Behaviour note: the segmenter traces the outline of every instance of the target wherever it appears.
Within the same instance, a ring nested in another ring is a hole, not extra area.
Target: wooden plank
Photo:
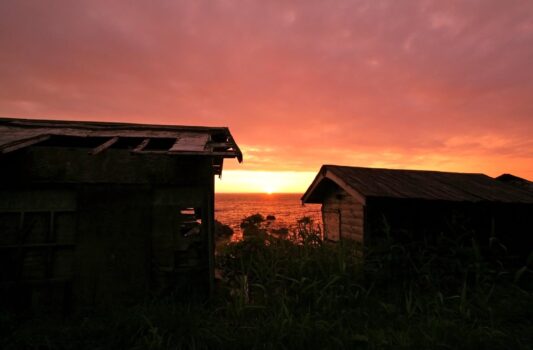
[[[341,230],[344,232],[349,232],[362,231],[363,229],[363,227],[354,225],[341,225]]]
[[[180,137],[176,139],[176,141],[173,146],[169,150],[169,152],[198,151],[200,152],[205,151],[207,142],[209,141],[210,135],[203,133],[183,133]]]
[[[133,151],[134,152],[139,152],[143,151],[144,148],[149,144],[150,140],[149,138],[145,138]]]
[[[237,153],[233,151],[219,152],[211,152],[207,151],[203,152],[189,152],[191,151],[183,152],[180,151],[176,152],[169,152],[166,154],[174,155],[172,154],[179,155],[200,155],[215,156],[219,156],[225,158],[233,158],[237,157],[238,159],[238,154],[235,154]]]
[[[350,217],[348,217],[344,216],[343,218],[342,216],[343,223],[345,223],[354,226],[363,226],[363,221],[362,219],[358,219]]]
[[[207,235],[208,253],[209,284],[209,289],[210,295],[213,295],[215,287],[215,247],[214,220],[215,202],[214,193],[215,189],[214,178],[215,177],[211,176],[209,182],[209,188],[205,197],[205,207],[206,211],[205,215],[207,219],[205,223]]]
[[[359,226],[347,225],[342,225],[343,234],[363,234],[363,227]]]
[[[348,237],[348,238],[359,242],[363,242],[364,240],[363,236],[359,234],[350,234]]]
[[[350,214],[351,214],[356,217],[361,218],[363,218],[365,215],[365,213],[363,209],[356,209],[354,208],[349,210]]]
[[[40,212],[48,212],[53,211],[58,212],[74,212],[77,207],[76,196],[75,191],[54,189],[50,188],[51,189],[22,189],[4,190],[0,196],[0,212],[14,212],[16,213],[37,211]]]
[[[342,216],[342,214],[341,213],[343,223],[354,226],[363,226],[363,219],[361,218],[357,218]]]
[[[229,129],[226,129],[226,130],[228,137],[228,141],[233,144],[233,147],[235,151],[235,153],[239,163],[242,163],[243,159],[242,151],[240,149],[237,144],[235,140],[229,131]]]
[[[4,281],[0,282],[0,287],[8,287],[18,285],[23,285],[38,286],[56,284],[70,283],[72,280],[72,278],[52,278],[48,279],[25,279],[13,281]]]
[[[234,158],[239,156],[233,151],[223,152],[217,152],[203,151],[199,152],[187,151],[177,151],[173,152],[165,151],[154,150],[146,151],[139,151],[133,150],[132,152],[140,154],[166,155],[173,156],[193,155],[196,156],[219,156],[225,158]]]
[[[345,229],[346,228],[350,230],[355,229],[361,229],[361,230],[363,229],[363,225],[353,224],[347,224],[343,222],[342,225]]]
[[[348,212],[355,213],[359,214],[363,212],[363,211],[362,207],[358,207],[352,204],[342,205],[340,206],[341,210]]]
[[[98,146],[91,151],[90,150],[89,154],[94,155],[96,155],[100,153],[109,148],[119,140],[119,138],[118,136],[114,136],[116,137],[111,138],[102,144]]]
[[[75,247],[75,244],[71,243],[36,243],[35,244],[31,244],[9,245],[0,245],[0,250],[25,249],[23,250],[36,249],[56,249],[71,248]]]
[[[1,151],[3,154],[11,152],[20,149],[24,148],[40,143],[49,139],[51,135],[41,135],[33,137],[14,143],[16,144],[9,145],[4,147]]]
[[[208,143],[207,146],[211,148],[230,148],[234,146],[230,143],[226,142],[222,142],[220,143]]]
[[[89,136],[92,137],[115,137],[142,138],[165,138],[174,139],[179,136],[180,132],[174,131],[164,131],[156,130],[158,131],[148,130],[140,130],[118,129],[112,129],[110,130],[91,130]]]
[[[222,173],[223,167],[223,157],[220,164],[213,164],[213,167],[214,175],[218,175],[220,178]]]
[[[361,221],[363,220],[363,216],[362,213],[355,213],[350,211],[342,210],[341,211],[341,215],[343,218],[343,220],[349,220],[347,221],[353,220],[357,221],[357,220]]]

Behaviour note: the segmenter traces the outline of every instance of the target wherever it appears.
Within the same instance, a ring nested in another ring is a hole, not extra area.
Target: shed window
[[[1,273],[0,280],[4,282],[20,282],[46,280],[71,277],[72,273],[75,221],[74,212],[43,212],[0,212],[0,269]]]
[[[17,240],[20,224],[21,226],[21,213],[11,213],[0,213],[0,245],[14,244]]]
[[[187,237],[200,235],[201,231],[202,222],[201,213],[201,208],[180,208],[179,232],[183,237]]]

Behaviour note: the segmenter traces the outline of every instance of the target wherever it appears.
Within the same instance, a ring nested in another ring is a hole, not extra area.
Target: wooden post
[[[206,228],[207,236],[208,252],[209,284],[209,291],[211,296],[214,292],[215,282],[215,248],[214,225],[214,212],[215,208],[214,197],[214,169],[212,165],[214,160],[211,158],[209,162],[210,164],[210,175],[208,181],[209,182],[207,194],[207,204],[206,202],[207,216]]]

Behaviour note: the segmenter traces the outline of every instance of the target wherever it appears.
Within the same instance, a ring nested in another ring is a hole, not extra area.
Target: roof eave
[[[318,187],[325,179],[329,179],[353,197],[359,202],[364,205],[366,204],[366,197],[355,189],[347,184],[343,179],[334,172],[332,168],[328,167],[327,165],[323,165],[315,178],[307,190],[304,194],[301,199],[303,203],[312,203],[319,204],[323,202],[323,198],[316,198],[313,196],[315,192]]]
[[[235,156],[240,164],[241,163],[243,162],[243,154],[233,136],[230,131],[228,127],[225,127],[225,129],[227,133],[229,141],[231,142],[235,151]]]
[[[105,142],[95,150],[91,150],[91,154],[96,154],[108,149],[120,138],[125,137],[122,133],[135,130],[166,133],[171,132],[175,133],[182,132],[206,133],[210,135],[204,149],[198,150],[186,149],[147,150],[137,147],[131,153],[183,156],[189,155],[218,157],[219,158],[236,158],[242,164],[243,155],[228,127],[179,126],[175,125],[158,125],[123,123],[82,121],[50,120],[12,118],[0,118],[0,125],[6,128],[27,129],[34,129],[38,132],[43,128],[44,133],[14,140],[0,145],[0,154],[9,153],[24,148],[37,145],[53,137],[69,136],[76,137],[105,137],[97,133],[105,133],[109,140]],[[224,146],[219,149],[209,148],[211,136],[215,134],[223,134],[225,139]],[[145,146],[150,139],[159,138],[159,134],[151,135],[134,135],[130,137],[142,137]],[[176,137],[176,135],[160,136],[166,138]],[[72,134],[72,130],[79,130],[79,133]]]
[[[30,128],[35,127],[41,127],[68,128],[91,129],[97,128],[114,129],[121,129],[126,128],[134,130],[136,129],[151,130],[177,130],[175,129],[190,131],[227,130],[229,128],[222,126],[202,126],[180,125],[158,124],[127,123],[121,122],[114,122],[92,121],[85,120],[81,121],[62,120],[40,119],[16,118],[0,117],[0,122],[11,126],[20,127],[26,127]]]
[[[315,177],[313,181],[301,198],[302,204],[309,203],[317,204],[321,203],[321,201],[317,201],[313,199],[312,195],[313,195],[317,187],[322,181],[325,178],[323,173],[324,167],[323,165]]]

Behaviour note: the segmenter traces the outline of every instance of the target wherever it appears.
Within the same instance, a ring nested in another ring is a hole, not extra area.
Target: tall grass
[[[482,248],[466,235],[451,241],[443,234],[431,242],[418,242],[399,244],[390,241],[365,252],[355,242],[326,243],[309,219],[300,220],[288,239],[275,238],[260,230],[243,241],[229,244],[219,252],[217,264],[222,276],[215,296],[205,303],[183,303],[178,292],[162,300],[156,300],[114,313],[111,317],[103,318],[94,316],[73,321],[18,325],[10,319],[2,320],[2,348],[79,349],[99,348],[166,349],[515,349],[530,349],[533,342],[533,300],[530,261],[521,266],[507,267],[504,249],[495,242],[488,248]]]

